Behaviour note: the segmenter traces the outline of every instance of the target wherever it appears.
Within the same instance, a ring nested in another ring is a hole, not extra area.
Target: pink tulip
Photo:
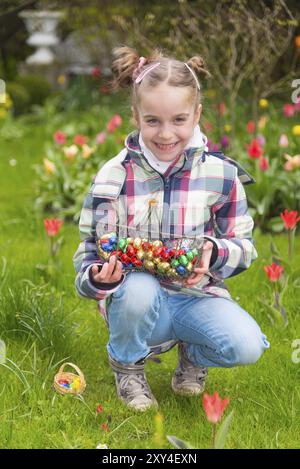
[[[97,134],[96,139],[96,143],[99,144],[103,144],[106,139],[106,134],[105,132],[101,132]]]
[[[65,145],[67,141],[67,138],[65,133],[59,130],[55,132],[53,136],[55,143],[56,143],[60,145]]]
[[[264,172],[268,170],[269,168],[269,163],[267,158],[263,156],[262,155],[259,159],[259,166],[260,170]]]
[[[288,138],[286,134],[282,134],[280,137],[279,142],[279,146],[283,148],[288,147],[289,143]]]

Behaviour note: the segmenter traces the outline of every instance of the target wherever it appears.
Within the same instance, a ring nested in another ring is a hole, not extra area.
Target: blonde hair
[[[158,49],[154,49],[148,57],[145,57],[144,64],[139,67],[139,73],[145,71],[151,63],[160,62],[159,66],[154,68],[147,73],[142,81],[144,86],[153,88],[164,82],[170,86],[181,87],[190,87],[193,99],[196,107],[201,101],[201,95],[196,78],[206,78],[212,75],[205,69],[205,64],[202,56],[194,56],[185,62],[169,57],[164,56],[163,52]],[[112,70],[114,77],[112,84],[112,89],[116,91],[122,88],[131,87],[132,93],[132,105],[137,110],[140,96],[139,90],[140,85],[134,82],[133,78],[139,65],[140,57],[136,50],[126,46],[121,46],[113,49],[113,53],[114,59],[112,63]]]

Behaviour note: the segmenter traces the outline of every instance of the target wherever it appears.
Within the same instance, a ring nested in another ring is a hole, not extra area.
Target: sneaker
[[[120,399],[129,407],[139,411],[144,411],[151,407],[157,408],[158,404],[149,387],[144,372],[144,367],[145,361],[142,360],[135,364],[124,365],[115,361],[109,355],[109,362],[114,374],[116,383],[117,393]]]
[[[207,368],[203,367],[196,366],[189,361],[186,352],[183,342],[179,342],[178,347],[178,353],[179,359],[178,364],[172,379],[172,388],[175,393],[181,395],[196,395],[200,394],[204,391],[205,385],[205,381],[207,374]]]

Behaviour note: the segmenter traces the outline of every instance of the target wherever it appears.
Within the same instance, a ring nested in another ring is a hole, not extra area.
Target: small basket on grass
[[[73,363],[67,362],[62,365],[57,373],[54,378],[54,387],[57,392],[63,395],[69,394],[78,395],[83,393],[86,387],[86,382],[83,374],[81,370]],[[76,370],[77,374],[72,372],[64,371],[64,367],[68,365]]]

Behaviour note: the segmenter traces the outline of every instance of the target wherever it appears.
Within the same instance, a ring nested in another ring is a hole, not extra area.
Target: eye
[[[183,118],[178,117],[178,118],[175,119],[177,123],[178,122],[183,122],[187,119]]]
[[[154,124],[158,121],[155,119],[151,119],[146,122],[149,124]]]

